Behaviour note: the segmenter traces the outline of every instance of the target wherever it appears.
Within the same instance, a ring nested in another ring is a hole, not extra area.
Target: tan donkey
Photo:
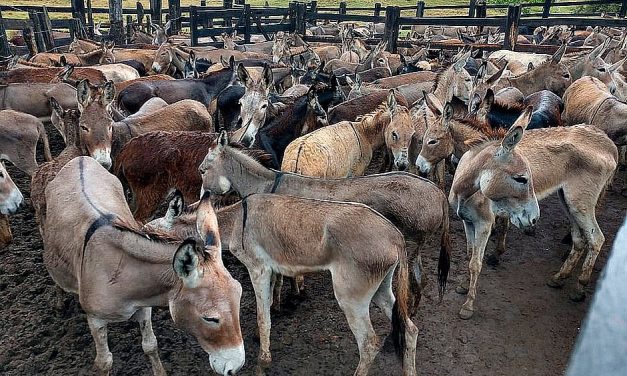
[[[90,157],[77,157],[66,164],[46,187],[47,205],[44,239],[44,263],[54,281],[64,290],[78,295],[81,306],[86,313],[89,326],[96,345],[95,364],[99,374],[107,375],[111,370],[113,359],[107,343],[107,327],[109,323],[126,321],[132,319],[139,323],[142,336],[142,348],[150,360],[155,375],[166,375],[158,354],[157,341],[152,328],[151,307],[168,307],[175,324],[196,337],[204,351],[208,353],[212,369],[222,375],[232,375],[244,365],[245,355],[239,320],[241,285],[233,279],[222,263],[221,248],[216,216],[210,204],[200,206],[196,224],[198,234],[203,241],[203,247],[198,247],[195,240],[176,241],[158,232],[142,230],[140,224],[134,220],[126,202],[121,182]]]
[[[603,132],[595,127],[585,125],[539,129],[523,133],[530,120],[532,108],[528,106],[502,140],[481,142],[464,154],[459,163],[448,198],[452,207],[464,222],[468,252],[471,257],[469,265],[470,277],[467,299],[459,313],[461,318],[466,319],[472,317],[477,291],[477,284],[482,265],[485,248],[496,216],[509,218],[512,224],[518,227],[534,226],[540,214],[538,200],[557,192],[568,214],[571,224],[572,250],[560,270],[548,282],[549,286],[561,287],[572,272],[581,256],[586,253],[581,273],[575,288],[570,297],[574,302],[585,299],[585,287],[589,281],[593,267],[605,238],[596,220],[595,211],[599,197],[611,180],[617,165],[618,152],[615,145]]]

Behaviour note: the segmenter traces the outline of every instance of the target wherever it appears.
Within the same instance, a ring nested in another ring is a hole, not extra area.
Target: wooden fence
[[[199,0],[200,6],[181,7],[180,0],[169,0],[168,9],[162,9],[162,0],[148,0],[149,8],[145,8],[141,2],[137,2],[136,8],[122,8],[122,0],[109,0],[109,8],[96,8],[91,6],[91,0],[71,0],[71,7],[55,7],[18,5],[14,6],[0,5],[0,60],[12,54],[7,37],[7,30],[19,30],[24,37],[30,53],[53,50],[60,46],[67,45],[71,37],[94,37],[94,14],[108,14],[108,21],[102,25],[109,30],[107,37],[122,45],[128,42],[132,24],[139,22],[146,28],[152,22],[163,25],[166,20],[171,20],[173,33],[189,30],[192,45],[220,45],[215,38],[224,32],[236,31],[249,43],[252,34],[261,34],[269,41],[273,33],[280,31],[299,32],[303,34],[308,24],[323,22],[385,23],[385,32],[367,42],[375,43],[382,38],[387,40],[389,51],[395,51],[398,46],[406,43],[398,39],[402,31],[418,25],[475,26],[481,27],[496,26],[505,31],[506,38],[503,45],[482,46],[486,48],[540,49],[544,47],[516,45],[518,29],[524,27],[567,25],[578,27],[595,26],[626,27],[627,0],[588,0],[584,1],[552,0],[533,0],[517,5],[486,4],[485,0],[469,0],[468,4],[431,6],[420,0],[415,5],[383,7],[380,2],[371,7],[349,7],[346,2],[341,2],[338,7],[318,7],[317,1],[290,3],[289,8],[271,7],[253,7],[240,0],[223,0],[222,6],[207,6],[206,0]],[[614,18],[601,18],[599,13],[572,14],[579,6],[618,3],[619,9]],[[3,11],[24,12],[25,17],[9,18],[1,16]],[[338,42],[336,38],[306,37],[311,41]],[[69,36],[55,36],[54,30],[69,30]],[[51,13],[68,15],[63,19],[50,19]],[[435,13],[450,12],[451,16],[430,16]]]

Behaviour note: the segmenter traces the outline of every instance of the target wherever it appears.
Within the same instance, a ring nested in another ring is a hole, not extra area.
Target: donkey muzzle
[[[234,375],[243,367],[245,360],[245,352],[243,342],[242,345],[231,348],[223,349],[214,352],[210,354],[210,363],[213,370],[220,375]]]
[[[95,150],[94,150],[92,154],[92,158],[93,158],[106,169],[108,170],[110,169],[112,165],[111,152],[110,148],[100,148]]]

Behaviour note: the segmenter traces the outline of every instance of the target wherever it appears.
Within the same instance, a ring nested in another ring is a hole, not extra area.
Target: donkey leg
[[[0,249],[2,249],[9,245],[12,242],[13,238],[10,225],[9,218],[7,215],[0,214]]]
[[[254,289],[256,298],[257,310],[257,321],[259,330],[260,344],[260,348],[258,360],[260,366],[265,367],[269,366],[271,362],[270,343],[271,317],[270,309],[272,300],[272,270],[265,269],[248,269]]]
[[[474,302],[476,298],[476,294],[478,279],[481,271],[483,258],[485,250],[487,244],[493,221],[474,222],[475,234],[475,243],[472,250],[472,255],[469,264],[469,269],[470,275],[468,295],[466,301],[462,306],[459,313],[460,318],[464,319],[468,319],[472,317],[474,310]]]
[[[386,316],[391,322],[393,310],[393,306],[395,301],[395,297],[393,291],[393,278],[396,267],[397,266],[393,266],[388,272],[385,277],[382,281],[373,298],[373,302],[383,311]]]
[[[101,319],[88,315],[87,318],[89,327],[96,346],[96,351],[95,366],[99,375],[108,375],[112,367],[113,360],[111,352],[109,350],[107,332],[107,322]]]
[[[495,252],[490,254],[486,258],[486,264],[493,266],[499,265],[500,260],[500,256],[505,252],[506,248],[506,240],[507,232],[510,226],[510,222],[508,218],[497,217],[495,221],[494,232],[496,236],[497,240]]]
[[[161,362],[158,351],[158,343],[152,327],[151,317],[152,307],[147,307],[138,310],[133,316],[133,319],[139,323],[142,339],[142,348],[144,352],[148,357],[151,363],[154,376],[165,376],[166,374],[165,370]]]
[[[283,275],[277,273],[273,273],[271,288],[273,292],[273,295],[271,307],[274,312],[279,312],[281,309],[281,294],[283,283]]]
[[[594,216],[594,208],[586,213],[590,213],[589,217],[582,221],[583,225],[581,231],[586,241],[585,242],[587,246],[587,254],[582,266],[582,270],[574,290],[570,295],[570,299],[576,302],[582,301],[586,298],[585,288],[589,282],[595,263],[605,239],[605,238]]]
[[[467,248],[466,246],[467,253],[467,257],[471,257],[474,244],[475,240],[475,235],[474,224],[471,222],[463,221],[464,229],[466,237],[467,243]],[[468,293],[468,281],[469,280],[465,279],[456,287],[455,291],[459,294],[464,295]]]
[[[407,318],[406,322],[405,343],[405,351],[403,355],[403,376],[414,376],[417,374],[415,365],[416,353],[417,342],[418,336],[418,329],[410,318]]]

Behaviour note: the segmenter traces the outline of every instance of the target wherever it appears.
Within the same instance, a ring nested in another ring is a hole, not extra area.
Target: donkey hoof
[[[271,354],[267,353],[269,354],[260,354],[258,360],[258,366],[260,366],[262,368],[268,368],[271,364],[272,361]]]
[[[490,266],[495,266],[499,265],[500,261],[500,260],[498,256],[494,254],[491,254],[487,256],[485,260],[486,264]]]
[[[584,292],[583,289],[577,288],[576,289],[572,291],[569,295],[570,300],[574,302],[581,302],[585,300],[586,296],[585,290]]]
[[[563,287],[565,282],[563,279],[559,279],[554,277],[551,277],[547,282],[547,286],[554,288],[561,288]]]
[[[469,319],[473,316],[474,312],[473,310],[468,309],[464,307],[462,307],[459,312],[459,317],[464,320],[468,320]]]
[[[455,289],[456,293],[463,295],[466,295],[468,292],[469,291],[468,286],[464,284],[459,284]]]

